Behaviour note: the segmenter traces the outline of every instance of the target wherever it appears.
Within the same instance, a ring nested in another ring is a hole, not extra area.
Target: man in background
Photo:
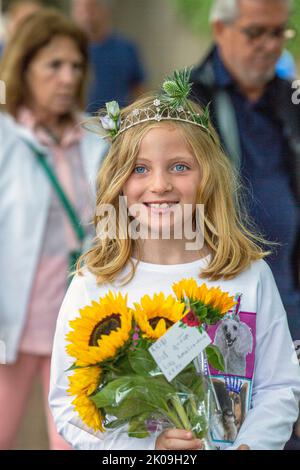
[[[274,274],[287,314],[290,330],[294,341],[300,341],[300,305],[299,264],[300,219],[299,215],[300,201],[300,106],[293,104],[291,83],[276,76],[275,67],[284,47],[293,0],[214,0],[212,7],[211,20],[215,44],[207,57],[193,72],[193,94],[195,99],[203,104],[211,103],[210,109],[212,118],[228,156],[240,173],[246,192],[245,196],[250,215],[266,239],[279,243],[274,252],[267,260]],[[300,429],[298,429],[298,445],[300,449]]]
[[[121,106],[126,105],[144,91],[144,85],[145,75],[136,46],[132,42],[113,31],[111,20],[111,11],[110,0],[72,0],[72,16],[75,22],[85,31],[89,38],[90,42],[90,59],[92,71],[92,79],[88,93],[88,111],[94,113],[107,102],[114,100],[118,101]]]

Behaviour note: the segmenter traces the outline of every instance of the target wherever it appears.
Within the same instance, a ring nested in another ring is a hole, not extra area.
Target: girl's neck
[[[139,244],[140,261],[153,264],[171,265],[176,264],[183,264],[196,261],[208,255],[209,251],[205,246],[199,250],[187,250],[185,244],[180,240],[145,240]],[[133,249],[133,257],[138,258],[138,249]]]

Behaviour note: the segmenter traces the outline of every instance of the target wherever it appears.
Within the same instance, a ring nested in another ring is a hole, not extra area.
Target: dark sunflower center
[[[114,313],[104,319],[96,325],[90,337],[89,346],[98,346],[98,340],[104,335],[109,335],[112,331],[116,331],[117,329],[121,327],[121,319],[119,314]]]
[[[173,324],[173,322],[166,318],[157,316],[149,320],[149,323],[154,331],[158,323],[162,318],[165,322],[167,329],[171,327]]]

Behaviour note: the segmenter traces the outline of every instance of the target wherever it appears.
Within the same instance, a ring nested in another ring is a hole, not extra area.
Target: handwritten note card
[[[150,353],[169,382],[174,378],[191,362],[211,343],[211,339],[206,332],[200,333],[197,328],[188,326],[186,328],[182,328],[178,322],[173,326],[149,348]]]

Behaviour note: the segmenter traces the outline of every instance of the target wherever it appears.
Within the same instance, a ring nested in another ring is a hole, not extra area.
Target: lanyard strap
[[[47,162],[45,154],[36,149],[32,144],[27,141],[25,142],[30,148],[34,154],[37,160],[43,169],[54,189],[70,221],[75,233],[78,240],[82,245],[85,237],[85,232],[83,228],[76,212],[69,199],[61,186],[53,169],[49,163]]]

